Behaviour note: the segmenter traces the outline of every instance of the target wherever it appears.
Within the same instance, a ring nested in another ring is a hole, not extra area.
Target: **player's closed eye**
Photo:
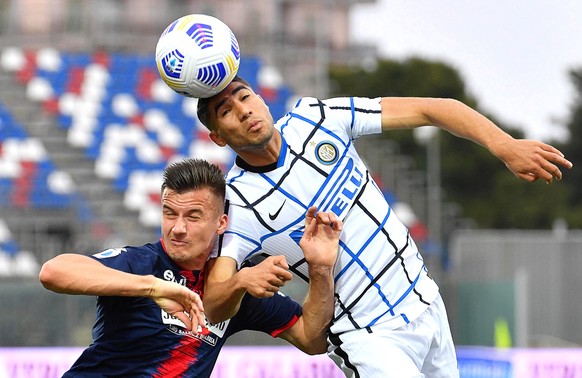
[[[163,211],[163,216],[167,218],[174,216],[175,218],[176,213],[168,209],[167,209]]]

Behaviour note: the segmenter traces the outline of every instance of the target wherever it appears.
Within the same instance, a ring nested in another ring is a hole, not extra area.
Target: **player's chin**
[[[192,253],[186,248],[182,247],[183,248],[173,246],[172,247],[168,249],[167,253],[174,261],[179,262],[185,262],[192,258],[191,257]]]

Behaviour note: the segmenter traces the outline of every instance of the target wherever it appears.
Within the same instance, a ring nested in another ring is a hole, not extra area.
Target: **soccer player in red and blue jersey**
[[[160,241],[144,245],[110,249],[94,255],[62,254],[46,262],[40,272],[40,280],[46,288],[59,293],[97,295],[97,316],[93,331],[93,342],[81,355],[64,377],[209,377],[222,346],[230,335],[243,330],[256,330],[287,340],[308,354],[317,354],[326,352],[326,332],[333,313],[333,268],[337,255],[339,235],[343,224],[334,215],[309,209],[305,218],[305,231],[300,242],[310,266],[310,286],[303,307],[293,300],[278,293],[279,286],[292,277],[285,260],[282,256],[271,257],[260,263],[241,269],[238,284],[247,290],[265,275],[265,271],[277,273],[272,291],[260,299],[244,294],[237,315],[219,324],[205,323],[201,299],[204,288],[206,262],[217,238],[225,230],[228,220],[224,212],[225,183],[223,174],[217,166],[199,159],[187,159],[171,164],[165,169],[162,187],[162,237]]]

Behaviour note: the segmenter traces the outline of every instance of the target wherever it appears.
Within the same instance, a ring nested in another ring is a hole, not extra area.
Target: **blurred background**
[[[488,107],[481,106],[480,92],[465,82],[464,68],[451,58],[430,58],[430,54],[390,55],[390,49],[376,41],[398,41],[399,33],[386,33],[373,10],[383,2],[382,12],[390,12],[389,2],[370,0],[11,0],[0,1],[0,347],[85,346],[90,343],[96,298],[58,295],[43,289],[36,278],[41,264],[59,253],[70,252],[92,254],[110,247],[142,244],[159,239],[161,171],[168,161],[183,156],[204,157],[228,169],[234,159],[231,153],[212,144],[195,116],[196,100],[180,97],[160,82],[153,58],[157,38],[170,22],[189,13],[207,13],[222,19],[236,33],[242,52],[240,74],[259,90],[276,118],[284,114],[299,96],[420,96],[456,98],[481,111],[515,137],[529,136],[527,125],[505,122]],[[527,184],[514,177],[500,162],[481,147],[431,127],[362,138],[356,144],[398,216],[409,227],[444,295],[455,341],[461,346],[539,348],[543,347],[576,348],[582,344],[582,330],[579,319],[582,309],[582,214],[582,172],[576,166],[582,164],[582,60],[565,69],[562,75],[570,89],[555,135],[546,131],[543,139],[562,150],[575,166],[560,182]],[[279,344],[275,340],[248,331],[229,340],[230,345]],[[295,281],[285,290],[301,301],[305,285]],[[496,86],[512,91],[510,78],[497,71]],[[528,92],[515,94],[535,107],[539,98]],[[376,30],[380,38],[360,38]],[[431,25],[438,35],[439,24]]]

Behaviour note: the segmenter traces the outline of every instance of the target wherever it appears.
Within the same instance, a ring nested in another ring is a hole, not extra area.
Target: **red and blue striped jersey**
[[[229,336],[243,330],[255,330],[276,336],[293,325],[301,314],[301,306],[290,298],[278,294],[270,298],[260,299],[245,295],[240,310],[232,319],[215,325],[210,325],[198,334],[188,331],[179,320],[164,312],[152,299],[143,297],[97,297],[97,319],[93,328],[93,341],[64,376],[69,377],[209,377],[222,347]],[[204,276],[203,271],[186,271],[177,266],[166,254],[161,242],[136,247],[130,246],[117,249],[110,249],[92,256],[107,266],[122,271],[142,275],[153,275],[161,279],[174,281],[186,286],[202,296]]]

